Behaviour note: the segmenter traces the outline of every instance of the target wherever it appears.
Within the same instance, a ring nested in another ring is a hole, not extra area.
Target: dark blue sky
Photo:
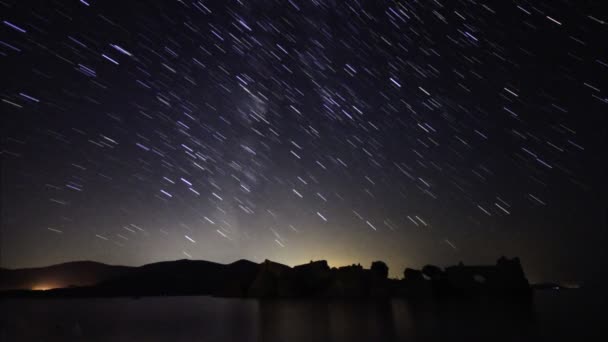
[[[3,1],[0,31],[2,138],[2,216],[1,267],[28,267],[82,259],[130,265],[185,257],[227,262],[242,258],[258,261],[268,258],[291,265],[324,258],[334,265],[387,260],[393,276],[400,276],[405,266],[418,267],[425,264],[492,263],[501,255],[520,256],[531,279],[591,279],[596,261],[605,258],[605,209],[601,191],[605,169],[601,162],[606,133],[608,58],[605,46],[608,17],[590,2],[560,1],[479,2],[475,1],[105,1]]]

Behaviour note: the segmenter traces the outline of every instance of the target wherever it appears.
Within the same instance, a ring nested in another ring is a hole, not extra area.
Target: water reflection
[[[390,341],[396,339],[396,331],[392,305],[391,301],[373,301],[369,302],[351,301],[263,301],[259,302],[259,333],[260,341],[309,341],[325,337],[333,340],[362,341]]]
[[[436,341],[456,338],[477,340],[484,337],[494,340],[521,340],[530,339],[538,335],[535,326],[534,310],[531,302],[474,300],[426,301],[416,302],[400,300],[363,302],[357,301],[301,301],[264,301],[259,303],[259,341],[306,341],[317,340],[354,341],[398,341],[415,340]]]
[[[506,341],[533,340],[538,334],[534,307],[532,302],[468,300],[456,301],[407,301],[398,299],[381,301],[341,300],[250,300],[201,297],[170,297],[166,298],[144,298],[137,300],[128,298],[102,299],[41,300],[29,299],[4,300],[0,316],[0,340],[5,341],[145,341],[367,341],[406,341],[475,340],[486,339]]]

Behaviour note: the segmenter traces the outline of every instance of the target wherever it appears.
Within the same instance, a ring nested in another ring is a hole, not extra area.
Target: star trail
[[[259,262],[267,258],[291,265],[326,258],[332,266],[386,259],[395,277],[408,265],[493,262],[499,255],[520,256],[531,279],[580,276],[586,265],[602,255],[605,219],[599,188],[606,171],[602,165],[608,107],[608,16],[591,2],[559,1],[225,1],[6,1],[1,2],[0,30],[2,141],[2,267],[29,267],[82,259],[129,265],[186,258],[230,262],[243,257]]]

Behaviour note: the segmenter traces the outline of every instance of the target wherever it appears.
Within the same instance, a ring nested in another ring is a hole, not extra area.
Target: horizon
[[[381,298],[406,296],[451,295],[464,294],[471,291],[499,296],[511,294],[528,298],[534,286],[526,277],[519,259],[501,256],[494,265],[454,265],[443,267],[427,265],[420,269],[406,268],[401,276],[391,277],[388,266],[381,260],[373,261],[368,268],[360,264],[355,264],[336,267],[328,264],[327,260],[311,260],[306,263],[290,266],[267,259],[259,263],[243,259],[224,264],[203,260],[184,259],[158,262],[137,266],[111,265],[90,261],[73,261],[39,268],[1,269],[6,277],[0,283],[0,296],[27,295],[32,292],[19,292],[23,290],[30,291],[67,290],[63,294],[95,296],[104,294],[114,296],[143,293],[150,295],[182,295],[189,294],[264,298],[268,295],[289,297],[317,295],[326,296],[371,296]],[[95,264],[95,271],[82,268]],[[354,292],[346,290],[352,286],[359,289]]]
[[[330,268],[337,268],[355,265],[360,265],[365,269],[369,269],[372,263],[376,261],[384,262],[388,266],[389,272],[389,278],[394,279],[402,279],[404,271],[408,268],[421,270],[423,266],[430,265],[437,266],[444,270],[447,267],[458,265],[461,261],[455,261],[450,264],[425,264],[415,267],[411,265],[405,266],[400,270],[396,270],[383,260],[379,259],[372,260],[368,263],[357,262],[342,264],[335,264],[326,259],[312,259],[306,262],[288,264],[275,260],[269,259],[265,259],[261,261],[257,261],[245,258],[241,258],[230,262],[201,259],[181,258],[183,259],[162,260],[154,261],[143,264],[114,264],[93,260],[74,260],[61,262],[38,266],[12,268],[0,267],[1,269],[10,270],[21,270],[45,268],[55,266],[73,263],[94,263],[108,266],[129,267],[134,268],[159,263],[183,261],[201,261],[225,265],[229,265],[241,261],[248,261],[257,264],[261,264],[268,261],[284,265],[292,268],[296,266],[309,264],[311,262],[326,261]],[[525,262],[520,259],[526,277],[531,284],[549,282],[556,282],[579,281],[581,279],[543,279],[541,280],[532,278],[526,271]],[[485,264],[469,264],[462,262],[466,266],[491,266],[495,265],[497,260],[502,256],[498,256],[494,262]],[[518,256],[504,256],[507,258],[515,258]]]

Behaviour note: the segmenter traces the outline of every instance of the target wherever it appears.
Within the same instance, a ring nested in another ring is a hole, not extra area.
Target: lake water
[[[206,297],[178,297],[87,299],[7,299],[0,301],[0,341],[468,341],[579,341],[594,336],[600,312],[599,303],[577,291],[551,291],[537,293],[530,303],[496,302],[477,300],[440,302],[397,299],[382,301],[304,300],[272,300],[230,299]]]

